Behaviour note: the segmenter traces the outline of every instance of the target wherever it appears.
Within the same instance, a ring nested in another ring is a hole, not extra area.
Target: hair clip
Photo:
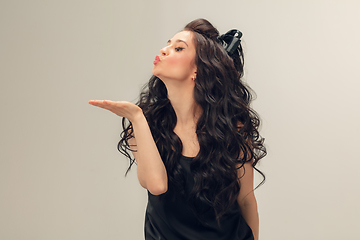
[[[221,41],[220,42],[229,55],[233,54],[240,44],[241,40],[239,39],[242,37],[242,33],[239,30],[233,29],[222,35],[217,38]]]

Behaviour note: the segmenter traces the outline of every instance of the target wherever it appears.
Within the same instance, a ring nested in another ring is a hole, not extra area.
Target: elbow
[[[151,183],[153,184],[148,184],[147,187],[146,187],[149,192],[153,195],[160,195],[166,193],[168,189],[168,187],[167,183]]]
[[[140,185],[144,188],[148,190],[152,195],[160,195],[166,193],[168,189],[167,179],[162,180],[158,179],[157,181],[140,181]]]

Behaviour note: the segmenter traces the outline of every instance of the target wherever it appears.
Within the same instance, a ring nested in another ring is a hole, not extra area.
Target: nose
[[[163,56],[167,56],[168,54],[167,46],[163,48],[160,50],[161,55]]]

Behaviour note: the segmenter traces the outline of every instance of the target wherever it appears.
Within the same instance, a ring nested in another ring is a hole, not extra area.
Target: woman
[[[130,168],[136,160],[138,178],[141,186],[148,190],[148,203],[145,220],[145,238],[174,240],[179,239],[258,239],[259,224],[256,200],[253,191],[253,172],[255,166],[266,153],[262,139],[258,133],[259,119],[254,111],[250,107],[251,93],[241,80],[243,73],[243,54],[240,42],[241,32],[233,30],[220,37],[217,30],[206,19],[198,19],[191,22],[180,32],[167,42],[167,46],[160,50],[160,54],[155,58],[152,77],[141,95],[137,105],[127,102],[120,102],[92,100],[90,104],[109,110],[123,118],[123,130],[118,149],[130,159]],[[130,121],[126,125],[125,117]],[[131,159],[130,151],[135,157]]]

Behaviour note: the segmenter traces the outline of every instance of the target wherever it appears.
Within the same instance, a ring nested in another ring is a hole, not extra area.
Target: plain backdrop
[[[152,61],[169,39],[189,22],[197,18],[206,18],[223,33],[233,28],[240,29],[244,33],[242,42],[245,52],[245,80],[258,95],[253,105],[263,120],[261,132],[266,139],[268,155],[258,166],[267,176],[266,183],[255,191],[258,201],[260,217],[260,238],[267,240],[359,239],[360,194],[359,186],[360,80],[359,66],[360,60],[360,1],[336,0],[278,0],[198,1],[188,0],[176,1],[54,0],[50,1],[0,0],[0,8],[0,239],[15,240],[143,239],[143,222],[147,198],[146,191],[139,186],[136,176],[136,167],[124,178],[128,162],[116,149],[121,127],[120,118],[104,110],[90,106],[87,102],[91,99],[104,99],[136,101],[141,88],[151,76]],[[256,183],[261,178],[256,175]]]

